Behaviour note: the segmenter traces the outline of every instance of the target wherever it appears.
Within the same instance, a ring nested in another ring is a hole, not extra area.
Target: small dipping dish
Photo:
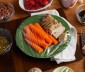
[[[62,66],[57,68],[52,72],[75,72],[70,68],[65,66]]]
[[[14,12],[14,8],[12,4],[10,3],[4,2],[0,2],[0,23],[9,21],[12,16],[13,16],[15,11]]]
[[[0,38],[1,40],[0,40],[1,42],[0,42],[0,55],[3,55],[8,52],[12,46],[12,43],[13,43],[12,37],[10,33],[7,29],[0,28]],[[2,45],[2,44],[5,44],[5,45]],[[5,48],[3,46],[5,46]],[[2,39],[3,38],[3,39]],[[7,45],[6,44],[7,44]],[[6,45],[6,46],[5,45]]]
[[[82,4],[78,6],[76,10],[76,15],[79,22],[83,25],[85,25],[85,4]]]
[[[39,68],[36,67],[32,68],[27,72],[41,72],[43,71]]]

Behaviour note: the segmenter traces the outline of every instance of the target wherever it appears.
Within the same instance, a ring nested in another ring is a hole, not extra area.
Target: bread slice
[[[53,30],[52,34],[56,39],[65,31],[65,27],[61,25],[58,27],[54,30]]]

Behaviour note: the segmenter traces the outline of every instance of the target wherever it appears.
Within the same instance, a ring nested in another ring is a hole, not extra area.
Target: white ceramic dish
[[[62,66],[57,68],[52,72],[75,72],[70,68],[65,66]]]
[[[50,3],[43,7],[39,9],[35,10],[29,10],[25,9],[24,4],[24,0],[19,0],[19,5],[21,8],[22,9],[25,11],[29,12],[33,12],[40,11],[47,8],[48,7],[52,4],[53,0],[50,0]]]
[[[79,22],[83,25],[85,25],[85,22],[82,22],[81,17],[79,15],[80,12],[84,10],[85,10],[85,4],[82,4],[78,6],[76,10],[76,15]]]

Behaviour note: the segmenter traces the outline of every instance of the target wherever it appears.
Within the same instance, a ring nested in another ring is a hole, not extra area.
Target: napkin
[[[71,40],[67,47],[61,52],[53,57],[52,59],[51,57],[51,61],[56,61],[58,65],[59,64],[63,62],[68,62],[76,60],[75,55],[76,50],[77,38],[77,31],[74,26],[71,25],[66,19],[62,17],[68,24],[69,25],[71,29],[71,35],[72,33],[71,38]],[[44,14],[49,14],[53,15],[60,16],[57,10],[53,9],[53,10],[42,11],[42,12],[31,13],[31,16],[35,15]]]

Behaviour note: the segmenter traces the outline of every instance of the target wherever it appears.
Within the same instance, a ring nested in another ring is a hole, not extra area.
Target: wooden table
[[[12,3],[14,5],[15,9],[15,14],[11,20],[9,22],[0,24],[1,27],[4,28],[8,29],[11,32],[13,39],[14,42],[12,47],[10,51],[6,54],[2,56],[0,56],[0,72],[27,72],[30,68],[37,67],[41,68],[43,71],[48,72],[52,72],[56,67],[63,66],[63,65],[71,67],[75,72],[85,72],[85,58],[82,54],[80,44],[80,30],[81,28],[85,28],[85,26],[82,26],[78,21],[75,14],[75,11],[76,7],[80,4],[76,4],[73,8],[69,9],[64,9],[61,4],[60,1],[56,0],[54,0],[51,6],[46,9],[46,10],[51,9],[57,9],[59,11],[60,15],[66,18],[71,24],[75,26],[78,32],[78,44],[76,58],[77,56],[77,61],[66,63],[59,64],[59,65],[54,62],[50,61],[50,59],[36,59],[28,56],[21,52],[17,46],[16,45],[15,40],[15,36],[16,30],[22,21],[28,17],[29,15],[30,17],[30,13],[24,12],[26,11],[21,10],[18,4],[18,0],[5,0],[7,3],[7,1]],[[0,0],[0,2],[2,1],[4,0]]]

